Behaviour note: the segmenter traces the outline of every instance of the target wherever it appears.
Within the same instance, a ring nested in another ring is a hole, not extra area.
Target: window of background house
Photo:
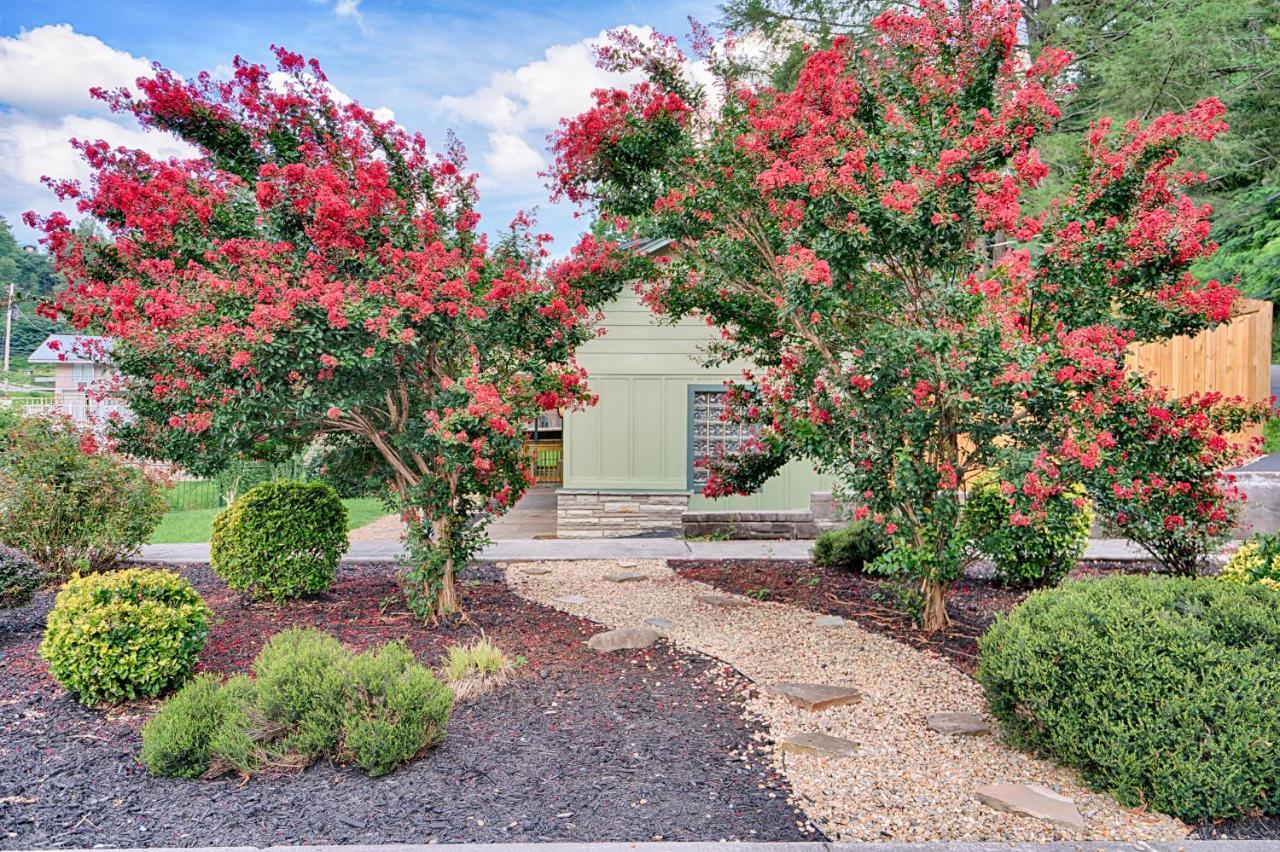
[[[727,399],[727,390],[722,386],[701,387],[695,386],[690,388],[689,483],[690,490],[700,491],[707,482],[709,471],[704,467],[695,466],[694,462],[699,459],[713,457],[721,453],[736,450],[751,434],[751,427],[747,424],[725,422],[722,418]]]
[[[77,363],[73,365],[73,383],[76,388],[83,388],[92,383],[94,379],[94,365],[91,363]]]

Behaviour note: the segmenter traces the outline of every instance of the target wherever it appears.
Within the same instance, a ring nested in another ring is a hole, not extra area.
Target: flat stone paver
[[[814,620],[814,627],[836,627],[844,625],[846,623],[844,618],[838,615],[819,615]]]
[[[859,690],[849,687],[805,683],[783,682],[773,686],[772,690],[784,696],[794,705],[810,712],[818,712],[831,708],[855,703],[861,700],[862,695]]]
[[[702,594],[696,597],[699,602],[713,606],[728,608],[746,607],[751,605],[751,601],[731,595],[715,594]]]
[[[644,624],[659,630],[666,630],[675,626],[675,622],[669,619],[660,617],[651,617],[644,619]]]
[[[977,788],[975,794],[979,801],[995,809],[1019,815],[1043,820],[1072,831],[1084,831],[1085,823],[1073,800],[1039,784],[1017,784],[1001,783],[987,785]]]
[[[632,582],[647,579],[647,575],[638,572],[628,571],[623,571],[605,574],[604,579],[609,582],[620,583]]]
[[[788,752],[806,754],[822,757],[835,758],[853,757],[857,752],[857,743],[841,738],[832,736],[819,732],[805,732],[785,737],[779,741],[779,748]]]
[[[588,646],[597,652],[606,653],[622,650],[640,649],[650,647],[661,637],[656,631],[648,627],[626,626],[593,635],[588,641]]]
[[[567,595],[555,598],[556,602],[572,605],[579,605],[588,603],[588,597],[581,595],[575,594],[573,595]]]
[[[532,566],[521,569],[523,574],[530,576],[539,576],[546,575],[551,573],[550,569],[539,566]]]
[[[988,723],[979,715],[968,712],[941,712],[927,715],[926,722],[929,728],[936,732],[954,736],[970,736],[987,734],[990,730]]]

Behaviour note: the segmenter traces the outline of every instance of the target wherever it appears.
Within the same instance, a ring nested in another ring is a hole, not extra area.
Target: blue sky
[[[83,176],[85,172],[64,143],[72,136],[97,137],[163,154],[182,153],[178,147],[102,110],[87,98],[88,86],[128,84],[154,60],[184,75],[227,68],[234,55],[267,62],[272,42],[320,60],[333,85],[370,108],[389,108],[400,123],[438,145],[451,126],[468,146],[473,168],[480,173],[484,226],[492,231],[506,224],[517,210],[538,207],[543,228],[556,235],[561,252],[581,228],[569,209],[550,206],[536,172],[546,157],[544,140],[558,116],[582,109],[592,89],[610,80],[590,64],[588,47],[602,31],[627,24],[685,35],[688,15],[711,23],[717,16],[715,0],[650,0],[646,2],[399,2],[387,0],[235,0],[201,4],[155,1],[114,3],[49,0],[40,3],[0,3],[0,210],[25,242],[33,235],[17,221],[23,210],[51,210],[54,200],[39,184],[40,175]]]

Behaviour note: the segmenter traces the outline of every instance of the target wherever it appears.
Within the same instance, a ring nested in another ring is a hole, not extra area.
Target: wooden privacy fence
[[[1271,395],[1270,384],[1272,305],[1268,301],[1244,299],[1238,307],[1236,316],[1229,322],[1193,337],[1180,337],[1164,342],[1139,345],[1131,349],[1128,366],[1149,376],[1153,384],[1170,388],[1172,396],[1182,396],[1190,393],[1216,391],[1228,396],[1239,396],[1251,401],[1266,401]],[[1261,426],[1248,430],[1247,435],[1261,435]]]

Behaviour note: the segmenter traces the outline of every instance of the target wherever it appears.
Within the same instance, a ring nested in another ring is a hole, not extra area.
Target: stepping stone
[[[1081,831],[1085,828],[1084,821],[1072,799],[1063,796],[1048,788],[1038,784],[1023,784],[1001,783],[982,786],[975,790],[975,795],[979,801],[996,810],[1039,819],[1070,830]]]
[[[615,563],[620,568],[625,569],[629,569],[638,567],[638,562],[633,560],[622,560]]]
[[[538,566],[532,566],[534,567],[523,568],[522,573],[531,576],[538,576],[550,574],[551,570],[547,568]]]
[[[675,623],[669,619],[661,617],[649,617],[644,620],[644,624],[649,626],[658,630],[665,630],[673,627]]]
[[[730,608],[749,606],[750,602],[745,599],[727,595],[713,594],[701,594],[697,596],[697,600],[708,605]]]
[[[646,579],[647,575],[641,573],[629,571],[623,571],[604,575],[604,580],[617,583],[621,583]]]
[[[855,756],[857,749],[857,743],[818,732],[806,732],[783,738],[779,743],[779,747],[782,751],[826,757],[843,758]]]
[[[594,635],[588,641],[588,646],[599,653],[607,653],[620,650],[647,648],[656,642],[660,637],[656,631],[647,627],[626,626]]]
[[[788,682],[784,682],[772,686],[773,691],[786,697],[793,705],[812,712],[816,712],[831,708],[859,702],[862,696],[857,689],[846,687]]]
[[[837,627],[845,624],[845,619],[837,615],[821,615],[816,617],[813,623],[814,627]]]
[[[989,727],[986,721],[976,714],[967,712],[941,712],[927,715],[926,722],[929,728],[936,732],[954,736],[970,736],[981,735],[989,733]]]
[[[556,602],[573,605],[588,603],[588,598],[579,594],[574,594],[555,598]]]

